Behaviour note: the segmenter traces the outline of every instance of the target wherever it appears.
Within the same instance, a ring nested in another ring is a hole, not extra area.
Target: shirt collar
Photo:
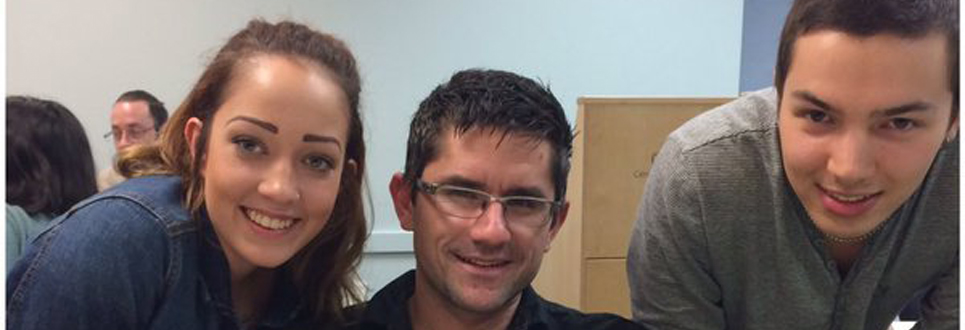
[[[366,305],[362,319],[363,329],[369,328],[373,326],[384,329],[401,330],[408,330],[412,329],[411,321],[408,312],[408,299],[414,294],[415,280],[415,270],[411,270],[398,277],[376,293]]]
[[[546,305],[531,286],[527,286],[521,293],[520,301],[514,314],[513,318],[508,327],[509,330],[536,329],[545,329],[551,317],[546,309]]]

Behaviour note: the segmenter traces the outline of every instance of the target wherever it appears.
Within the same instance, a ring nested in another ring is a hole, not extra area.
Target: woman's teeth
[[[285,229],[293,225],[295,221],[294,219],[281,219],[273,218],[257,211],[250,209],[246,209],[246,213],[249,218],[257,224],[263,227],[268,228],[274,230],[280,230]]]

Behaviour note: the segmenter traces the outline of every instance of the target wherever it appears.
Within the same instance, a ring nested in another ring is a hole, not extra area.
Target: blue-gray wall
[[[739,90],[743,92],[756,90],[773,85],[773,76],[780,33],[787,13],[793,0],[744,0],[740,69],[740,83]]]

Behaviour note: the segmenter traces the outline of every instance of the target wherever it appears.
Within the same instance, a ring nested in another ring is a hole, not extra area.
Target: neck
[[[864,242],[857,242],[859,243],[843,244],[831,244],[826,246],[836,264],[840,275],[843,279],[847,274],[859,256],[861,251],[864,246]]]
[[[257,321],[261,316],[265,305],[267,305],[273,286],[274,271],[270,269],[259,268],[249,264],[236,262],[228,258],[229,265],[231,276],[230,282],[232,304],[236,315],[242,323],[249,323]],[[248,327],[248,324],[244,324],[243,327]]]
[[[414,295],[406,302],[413,330],[455,329],[482,330],[507,329],[518,306],[522,294],[517,294],[511,301],[494,311],[481,312],[468,310],[456,305],[443,298],[438,294],[429,293],[424,284],[420,285],[417,280]]]

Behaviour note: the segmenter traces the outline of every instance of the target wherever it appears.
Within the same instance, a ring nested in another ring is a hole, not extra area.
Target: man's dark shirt
[[[531,287],[527,287],[522,293],[518,307],[507,329],[512,330],[530,330],[543,329],[547,330],[566,329],[594,330],[599,329],[642,329],[642,327],[628,320],[612,314],[586,314],[542,299]],[[411,270],[396,279],[381,290],[369,301],[357,326],[362,330],[411,330],[412,326],[408,311],[408,301],[414,292],[415,282],[415,270]]]

